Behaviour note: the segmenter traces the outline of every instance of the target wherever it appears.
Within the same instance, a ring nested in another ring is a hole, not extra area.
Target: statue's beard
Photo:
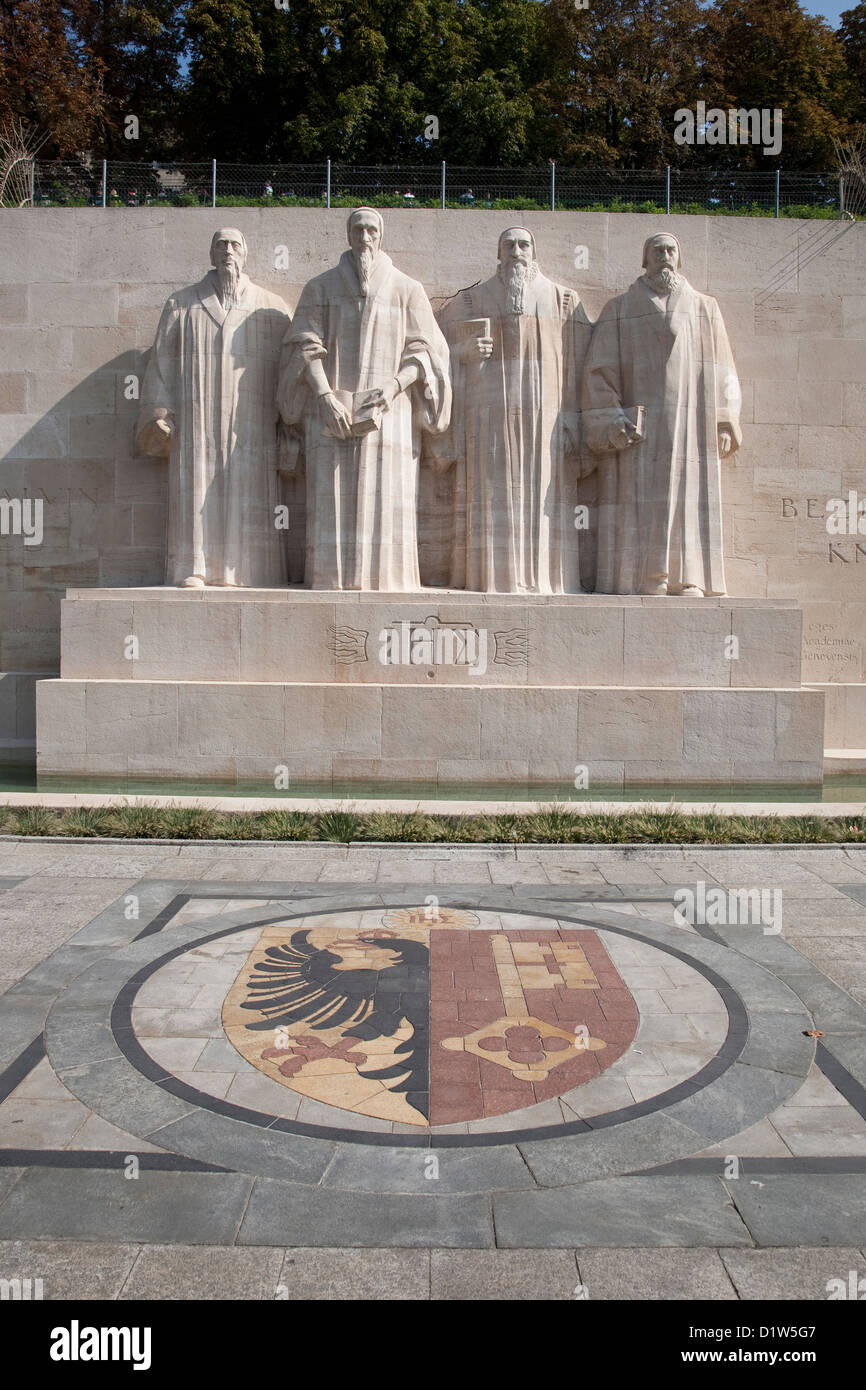
[[[223,309],[229,309],[237,306],[239,302],[239,284],[241,273],[240,265],[235,261],[231,260],[217,267],[217,274],[219,286],[219,296]]]
[[[366,297],[368,293],[371,275],[377,258],[376,253],[371,249],[366,248],[354,252],[355,261],[359,282],[361,295]]]
[[[500,276],[506,288],[506,310],[508,314],[521,315],[525,314],[525,287],[537,276],[537,264],[533,261],[529,266],[519,261],[513,261],[500,268]]]
[[[647,279],[652,287],[660,293],[669,293],[677,289],[681,282],[681,277],[672,268],[664,267],[652,275],[647,275]]]

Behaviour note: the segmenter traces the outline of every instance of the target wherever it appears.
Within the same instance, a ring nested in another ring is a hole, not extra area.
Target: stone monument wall
[[[436,309],[451,294],[493,273],[498,233],[517,221],[535,232],[542,272],[579,290],[591,318],[639,275],[643,238],[653,230],[671,230],[680,238],[687,280],[719,299],[743,389],[743,448],[723,464],[726,561],[729,593],[735,597],[797,599],[804,605],[804,680],[838,685],[827,707],[829,746],[866,747],[866,686],[862,686],[866,656],[866,534],[857,533],[856,502],[866,494],[866,225],[750,218],[397,210],[385,215],[385,247],[399,268],[423,282]],[[0,210],[0,499],[42,499],[42,543],[14,534],[0,534],[0,714],[0,740],[32,738],[32,680],[58,671],[60,600],[66,588],[142,586],[162,583],[165,527],[165,462],[133,454],[136,391],[163,303],[172,291],[202,278],[212,232],[227,221],[240,227],[249,242],[248,273],[294,308],[305,281],[333,264],[345,246],[345,210]],[[422,575],[427,583],[444,583],[449,479],[426,475],[422,500]],[[845,534],[828,533],[827,499],[848,499],[857,493]],[[14,513],[0,513],[4,531]]]

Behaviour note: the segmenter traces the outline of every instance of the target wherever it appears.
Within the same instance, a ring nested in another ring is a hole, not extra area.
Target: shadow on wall
[[[73,373],[32,374],[29,383],[29,413],[24,400],[8,402],[14,410],[0,415],[0,499],[42,500],[42,539],[38,545],[18,534],[0,535],[0,671],[31,670],[56,674],[59,663],[59,601],[68,587],[123,587],[163,584],[166,540],[167,461],[135,452],[134,439],[140,388],[151,350],[131,349],[104,363],[62,395],[57,390],[61,380],[73,381]],[[452,480],[423,468],[419,500],[423,583],[431,585],[447,584],[452,502]],[[290,582],[303,582],[304,479],[283,478],[283,499],[290,509],[288,541]]]
[[[0,413],[0,498],[14,505],[30,503],[41,503],[40,535],[15,533],[13,512],[6,508],[0,516],[6,534],[0,536],[0,763],[28,756],[34,736],[35,680],[60,674],[60,602],[68,588],[152,586],[164,582],[167,502],[167,460],[136,453],[134,440],[141,385],[151,350],[130,349],[99,365],[81,381],[74,372],[0,374],[0,387],[7,386],[6,413]],[[434,586],[447,585],[452,503],[452,479],[423,468],[419,500],[422,583]],[[282,499],[289,508],[288,559],[290,582],[302,583],[304,538],[304,479],[302,475],[282,479]]]
[[[60,600],[68,587],[152,585],[162,583],[165,545],[165,465],[159,460],[134,456],[133,435],[138,403],[134,398],[148,355],[133,349],[107,361],[81,380],[79,372],[30,373],[26,380],[27,400],[9,402],[21,411],[0,414],[0,499],[41,502],[41,535],[0,534],[0,671],[16,680],[5,679],[0,702],[0,740],[32,736],[34,676],[56,675],[59,670]],[[16,719],[6,690],[24,703]],[[6,509],[4,530],[13,528],[15,514]]]

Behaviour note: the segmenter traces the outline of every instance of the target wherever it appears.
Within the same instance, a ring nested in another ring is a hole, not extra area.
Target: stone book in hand
[[[347,410],[351,417],[351,437],[360,437],[379,428],[383,411],[376,403],[381,395],[377,389],[369,389],[353,393],[336,389],[333,394]],[[322,432],[330,437],[339,437],[329,423]]]
[[[633,444],[640,442],[644,439],[645,435],[646,407],[642,405],[639,405],[622,410],[629,422],[633,427],[635,432],[630,442]]]

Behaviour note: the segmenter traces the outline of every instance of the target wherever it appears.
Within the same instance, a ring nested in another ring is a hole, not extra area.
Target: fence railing
[[[383,207],[472,208],[697,212],[764,215],[840,215],[845,208],[844,179],[835,172],[743,171],[719,168],[636,170],[578,169],[555,165],[511,169],[448,165],[352,166],[329,161],[307,165],[234,164],[217,161],[168,164],[112,161],[34,160],[33,205],[37,207],[78,206],[106,207],[255,205],[346,206],[363,201]]]

